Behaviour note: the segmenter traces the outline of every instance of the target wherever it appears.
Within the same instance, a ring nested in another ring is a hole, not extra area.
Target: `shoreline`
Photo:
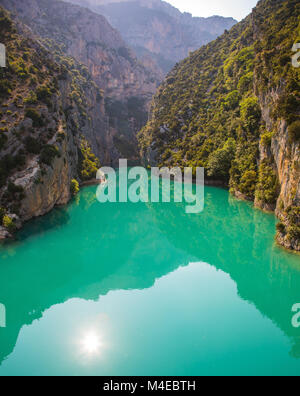
[[[92,179],[92,180],[82,182],[80,185],[80,188],[93,185],[97,185],[101,184],[101,180],[96,179]]]
[[[278,219],[274,211],[265,209],[261,207],[255,205],[254,201],[250,200],[245,197],[235,195],[230,193],[228,185],[222,181],[218,180],[205,180],[203,185],[210,187],[222,188],[222,189],[227,191],[229,195],[230,195],[238,201],[253,203],[253,210],[258,210],[264,213],[272,215],[277,219]],[[3,243],[16,240],[16,235],[25,225],[27,223],[37,218],[42,217],[50,213],[54,209],[59,207],[63,207],[71,203],[74,197],[70,197],[69,201],[66,204],[56,205],[48,212],[42,215],[34,217],[24,222],[20,228],[15,233],[11,233],[7,230],[2,227],[0,241],[1,246]],[[93,186],[101,184],[101,180],[97,179],[92,179],[87,181],[82,182],[79,186],[80,190],[85,187]],[[287,248],[287,247],[279,243],[276,237],[276,233],[275,232],[274,241],[276,246],[282,248],[288,252],[293,253],[300,254],[297,250]],[[195,180],[193,180],[193,184],[195,184]],[[4,233],[5,230],[8,233]]]

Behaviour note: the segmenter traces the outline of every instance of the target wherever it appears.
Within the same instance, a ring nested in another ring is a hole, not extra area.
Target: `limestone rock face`
[[[278,231],[277,236],[279,243],[289,249],[300,251],[300,241],[299,237],[295,236],[291,233],[291,227],[300,224],[299,214],[296,212],[300,206],[300,153],[298,144],[287,144],[288,136],[285,122],[282,122],[280,126],[280,133],[277,137],[273,139],[272,146],[273,154],[276,162],[281,189],[279,197],[277,201],[276,210],[276,214],[286,227],[284,234]]]
[[[179,61],[183,59],[188,55],[190,51],[194,51],[223,33],[225,29],[231,28],[236,22],[233,18],[227,18],[216,16],[208,18],[192,17],[192,15],[187,13],[182,13],[177,9],[164,1],[158,0],[69,0],[70,2],[88,7],[94,11],[105,16],[111,24],[114,27],[120,31],[123,38],[136,52],[143,62],[150,56],[156,63],[161,72],[165,74]]]
[[[1,214],[9,217],[12,223],[7,223],[7,229],[0,229],[0,239],[9,238],[14,228],[19,229],[25,221],[49,212],[54,206],[66,204],[71,197],[70,188],[72,178],[80,182],[85,176],[82,172],[84,155],[82,142],[87,142],[84,149],[98,154],[101,159],[111,161],[111,155],[119,155],[107,143],[109,130],[106,126],[107,122],[102,92],[93,81],[87,70],[73,59],[67,58],[58,50],[54,55],[26,25],[10,19],[7,13],[0,7],[1,16],[6,22],[6,30],[3,35],[3,40],[9,51],[10,59],[23,59],[26,64],[25,73],[19,75],[12,67],[4,71],[5,79],[12,89],[1,96],[1,124],[6,126],[1,129],[0,156],[0,202]],[[15,44],[22,40],[22,50]],[[87,161],[94,166],[90,156]],[[26,52],[25,57],[22,51]]]
[[[93,125],[82,131],[91,143],[94,153],[99,157],[102,164],[107,165],[116,165],[119,158],[126,158],[134,163],[138,159],[136,135],[146,121],[150,101],[162,77],[154,63],[148,60],[144,64],[138,60],[135,54],[125,43],[118,32],[111,26],[104,17],[80,6],[56,0],[0,0],[0,4],[12,12],[12,16],[17,18],[30,29],[35,36],[40,38],[51,52],[59,46],[59,50],[67,57],[72,57],[77,62],[86,66],[89,73],[96,85],[103,91],[101,97],[85,92],[85,96],[89,99],[88,117],[92,118]]]
[[[3,240],[13,237],[11,235],[5,227],[0,226],[0,241]]]
[[[79,62],[87,66],[94,80],[100,88],[104,90],[107,95],[119,100],[133,96],[146,96],[149,100],[156,90],[159,79],[155,72],[150,69],[146,69],[137,59],[134,53],[125,43],[118,32],[110,26],[106,19],[102,16],[82,7],[56,0],[1,0],[0,4],[13,12],[38,35],[44,38],[49,38],[61,45],[64,52],[74,58]]]
[[[273,89],[266,93],[259,95],[259,99],[262,117],[268,131],[273,131],[273,135],[270,148],[266,149],[260,143],[260,151],[259,160],[260,164],[265,158],[274,164],[274,169],[278,178],[279,186],[279,193],[275,205],[260,205],[260,202],[255,201],[256,206],[260,207],[265,210],[274,211],[279,219],[285,227],[285,230],[278,229],[276,237],[278,243],[284,247],[291,250],[300,251],[300,237],[292,231],[300,225],[300,217],[299,213],[300,201],[300,157],[299,142],[290,142],[287,123],[285,119],[274,119],[271,115],[276,103],[284,91],[284,87],[279,85],[277,89]]]
[[[24,190],[25,196],[21,203],[20,214],[22,221],[26,221],[34,217],[40,216],[49,212],[54,206],[66,204],[70,198],[70,185],[71,179],[74,175],[74,172],[69,165],[67,149],[69,148],[65,142],[60,150],[62,154],[60,158],[55,158],[51,166],[46,167],[46,172],[42,172],[40,167],[36,159],[31,160],[26,170],[16,174],[12,180],[16,186],[22,186]]]
[[[259,160],[260,164],[264,159],[268,159],[275,164],[275,169],[279,184],[279,195],[275,205],[262,204],[255,199],[256,206],[268,211],[274,211],[280,220],[288,227],[290,226],[289,215],[289,209],[300,207],[300,169],[299,165],[300,157],[299,144],[289,142],[287,124],[285,120],[274,123],[272,119],[269,115],[272,107],[272,98],[274,101],[274,95],[270,94],[266,96],[261,96],[261,103],[262,115],[268,129],[275,131],[269,151],[260,145],[260,153]],[[289,249],[300,251],[300,242],[298,238],[293,238],[285,232],[278,231],[276,237],[279,244]],[[267,96],[271,99],[265,100]]]

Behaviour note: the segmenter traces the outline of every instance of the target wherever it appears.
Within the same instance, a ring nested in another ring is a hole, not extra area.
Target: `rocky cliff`
[[[118,32],[112,28],[103,16],[94,13],[84,8],[61,1],[35,0],[1,0],[2,5],[13,12],[38,35],[43,38],[49,38],[60,44],[63,51],[88,67],[90,73],[97,84],[107,94],[116,99],[122,99],[137,95],[151,97],[156,88],[156,76],[142,66],[137,60],[132,50],[126,45]]]
[[[148,105],[157,87],[160,77],[148,62],[148,69],[139,62],[132,50],[126,45],[118,32],[110,26],[104,17],[79,6],[55,0],[1,0],[0,5],[11,11],[13,17],[22,21],[35,35],[39,37],[51,52],[58,51],[65,56],[73,58],[77,62],[86,66],[90,75],[99,88],[103,90],[102,97],[104,101],[99,99],[98,113],[105,113],[105,121],[98,133],[98,140],[105,141],[100,151],[99,145],[95,144],[95,137],[91,141],[93,149],[103,163],[114,164],[121,156],[133,161],[138,161],[138,154],[136,148],[136,133],[143,125],[147,119]]]
[[[176,66],[169,74],[154,98],[149,122],[140,134],[141,150],[146,162],[171,166],[201,166],[206,168],[206,180],[213,183],[222,183],[229,186],[231,193],[240,198],[253,200],[256,206],[266,210],[275,210],[281,221],[277,227],[277,239],[279,243],[288,248],[300,251],[300,174],[299,155],[300,133],[300,69],[292,66],[293,44],[299,41],[300,34],[299,15],[300,8],[298,1],[261,0],[251,15],[213,42],[202,48]]]
[[[223,33],[225,29],[231,28],[236,22],[234,19],[215,16],[208,18],[192,17],[192,15],[187,13],[182,13],[174,7],[164,1],[158,0],[75,0],[70,0],[70,2],[88,7],[94,11],[104,15],[114,27],[120,31],[123,38],[135,51],[143,62],[147,62],[148,57],[155,61],[162,74],[166,74],[177,62],[185,58],[190,52],[195,50],[212,40]]]
[[[7,237],[25,221],[48,212],[56,205],[67,203],[72,194],[71,185],[94,176],[99,163],[89,148],[88,140],[100,150],[105,137],[98,134],[104,124],[104,115],[99,106],[102,92],[95,84],[85,68],[70,58],[64,57],[57,51],[55,57],[38,39],[25,25],[14,23],[4,9],[0,7],[0,18],[1,24],[0,41],[6,46],[7,60],[7,68],[0,68],[0,113],[1,117],[0,140],[0,225],[0,238]]]

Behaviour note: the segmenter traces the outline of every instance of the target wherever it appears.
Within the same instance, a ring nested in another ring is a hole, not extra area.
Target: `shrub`
[[[3,224],[3,218],[6,213],[6,210],[4,208],[0,207],[0,223]]]
[[[227,110],[232,110],[236,108],[238,106],[240,97],[239,94],[239,92],[235,90],[235,91],[230,92],[225,98],[224,104],[224,108]]]
[[[80,147],[80,173],[82,180],[89,180],[95,178],[100,165],[99,162],[98,158],[93,154],[90,147],[88,143],[85,139],[82,139],[82,141]]]
[[[300,207],[294,206],[290,207],[289,208],[287,211],[287,217],[289,222],[296,225],[300,225]]]
[[[76,179],[72,179],[71,181],[70,190],[71,194],[74,196],[78,194],[79,190],[79,184],[77,180]]]
[[[12,156],[8,154],[3,157],[0,161],[0,186],[2,187],[6,182],[8,177],[15,168],[23,166],[25,162],[25,157],[19,152],[16,156]]]
[[[285,231],[285,226],[282,222],[278,222],[280,223],[277,223],[276,227],[277,231],[283,234]]]
[[[4,32],[5,31],[10,32],[12,28],[12,22],[10,18],[1,10],[0,19],[1,30]]]
[[[292,123],[288,128],[288,134],[289,142],[291,143],[298,142],[300,139],[300,120]]]
[[[37,102],[37,98],[36,94],[32,91],[31,91],[28,96],[28,97],[24,99],[24,103],[27,104],[36,104]]]
[[[12,83],[7,80],[0,80],[0,97],[4,97],[8,96],[11,92],[12,88]]]
[[[18,186],[11,182],[8,183],[7,191],[4,193],[3,198],[8,204],[15,201],[21,201],[25,196],[24,190],[22,186]]]
[[[288,233],[288,239],[300,239],[300,227],[296,226],[290,226],[287,231]]]
[[[258,103],[258,99],[255,97],[250,97],[243,100],[240,105],[241,107],[241,117],[244,124],[247,129],[251,132],[255,132],[256,129],[258,129],[261,115],[261,111]]]
[[[50,100],[51,96],[52,96],[51,92],[49,88],[45,86],[41,86],[37,88],[36,93],[37,99],[43,102],[48,105],[51,103]]]
[[[3,148],[8,138],[7,137],[7,136],[2,133],[0,133],[0,150]]]
[[[12,233],[13,232],[16,230],[16,227],[13,221],[8,215],[4,215],[3,218],[2,223],[5,228],[10,232]]]
[[[47,145],[43,147],[40,156],[40,162],[45,164],[49,166],[51,166],[53,161],[55,157],[59,157],[60,155],[58,148],[52,145]]]
[[[266,159],[260,165],[259,170],[259,174],[258,181],[255,194],[257,199],[261,202],[271,204],[275,204],[279,193],[279,185],[276,173],[270,163],[268,163]]]
[[[253,84],[253,72],[250,72],[243,76],[242,76],[240,80],[239,79],[238,88],[239,92],[242,94],[246,92],[251,88],[251,84]]]
[[[273,132],[268,132],[264,133],[261,137],[261,142],[260,140],[261,145],[267,148],[271,146],[272,138],[274,134]]]
[[[228,180],[229,176],[229,171],[231,167],[231,163],[234,157],[235,151],[235,147],[236,147],[234,139],[228,139],[228,140],[223,147],[217,150],[210,154],[208,161],[208,173],[207,171],[208,176],[216,178],[220,178],[222,180]]]
[[[24,166],[26,162],[25,156],[23,155],[21,149],[18,154],[14,157],[14,163],[16,168],[20,168]]]
[[[24,142],[26,150],[30,153],[35,154],[36,154],[40,153],[41,147],[40,142],[36,139],[32,137],[28,136],[25,140]]]
[[[44,124],[43,120],[40,114],[34,109],[30,108],[31,109],[27,109],[25,113],[25,117],[32,119],[34,128],[35,127],[42,127]]]
[[[291,93],[287,94],[285,94],[280,97],[277,103],[274,113],[275,116],[285,119],[288,123],[289,124],[293,123],[297,118],[297,114],[299,110],[299,102],[297,96]]]
[[[241,192],[247,196],[247,197],[252,198],[254,197],[254,193],[257,179],[257,173],[254,171],[246,171],[243,175],[241,179],[240,185],[239,187]]]

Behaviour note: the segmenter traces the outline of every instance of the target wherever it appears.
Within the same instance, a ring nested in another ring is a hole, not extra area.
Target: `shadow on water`
[[[275,217],[253,209],[252,205],[232,199],[225,190],[210,187],[206,189],[204,213],[196,215],[186,215],[182,204],[112,204],[100,205],[96,200],[95,193],[96,187],[89,187],[84,189],[69,207],[56,209],[51,213],[28,224],[19,235],[16,242],[0,248],[0,303],[5,304],[7,315],[7,328],[0,328],[0,362],[13,351],[21,328],[40,318],[46,309],[74,297],[95,300],[113,290],[145,289],[151,287],[157,279],[192,261],[204,261],[229,274],[236,283],[240,297],[254,304],[261,313],[271,319],[292,340],[293,346],[291,353],[294,357],[300,357],[300,344],[299,331],[291,326],[291,307],[300,300],[300,257],[286,252],[274,245]]]

